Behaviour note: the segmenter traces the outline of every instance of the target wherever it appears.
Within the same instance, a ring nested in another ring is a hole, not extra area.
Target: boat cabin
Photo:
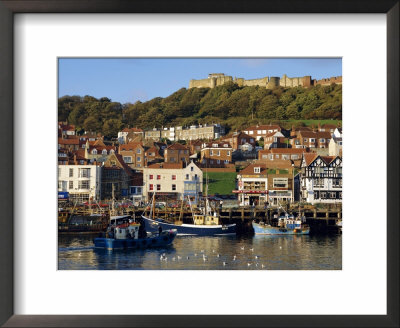
[[[206,215],[200,214],[202,215],[196,214],[194,216],[194,224],[197,225],[219,225],[219,218],[215,212],[214,215]]]
[[[301,220],[299,220],[295,219],[293,215],[286,215],[282,217],[279,217],[278,225],[279,227],[283,227],[289,229],[301,229],[301,224],[302,224]]]
[[[140,224],[135,222],[134,221],[131,216],[127,215],[128,216],[112,216],[110,219],[110,225],[111,229],[114,229],[114,238],[117,239],[138,239]]]

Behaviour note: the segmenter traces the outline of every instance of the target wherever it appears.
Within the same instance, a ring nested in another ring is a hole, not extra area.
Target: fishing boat
[[[154,205],[148,216],[142,215],[142,218],[145,223],[146,231],[155,232],[161,228],[162,230],[177,229],[177,236],[220,236],[236,234],[236,224],[230,224],[226,225],[220,224],[220,217],[214,210],[213,212],[209,204],[208,199],[206,196],[205,207],[200,209],[200,213],[195,214],[193,211],[189,198],[188,198],[191,210],[192,210],[192,224],[183,223],[183,221],[169,222],[163,219],[157,218],[154,217]],[[152,204],[154,204],[155,195],[154,193]]]
[[[309,226],[304,224],[305,218],[303,217],[299,217],[295,218],[293,215],[289,215],[286,211],[284,214],[278,218],[278,222],[276,226],[262,222],[257,223],[253,220],[252,224],[255,234],[274,235],[302,235],[309,234],[310,230]]]
[[[131,216],[126,215],[124,216],[114,216],[110,218],[110,223],[103,237],[99,237],[94,239],[95,248],[100,249],[112,250],[125,249],[140,249],[160,247],[166,247],[171,245],[177,233],[177,231],[173,229],[166,229],[157,233],[157,234],[148,233],[144,236],[140,236],[139,232],[140,228],[140,224],[134,221]]]

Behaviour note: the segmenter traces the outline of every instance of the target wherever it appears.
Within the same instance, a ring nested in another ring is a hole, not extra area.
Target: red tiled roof
[[[187,150],[190,149],[186,146],[179,143],[174,143],[167,147],[168,150]]]
[[[280,130],[282,128],[278,125],[260,125],[258,126],[251,126],[245,129],[243,129],[247,131],[252,130],[263,130],[276,129]]]
[[[79,145],[79,138],[75,138],[67,139],[58,138],[58,144],[71,145]]]
[[[330,164],[332,161],[336,159],[336,156],[320,156],[320,157],[326,164]]]
[[[251,164],[239,172],[240,175],[265,175],[267,172],[267,168],[265,164],[266,163],[257,163],[255,164]],[[260,173],[254,173],[254,168],[256,167],[260,167]]]
[[[148,168],[157,169],[182,169],[183,167],[183,163],[181,162],[179,163],[158,163],[149,165]]]
[[[331,138],[331,133],[329,132],[316,132],[304,131],[300,131],[299,134],[301,134],[302,137],[311,138],[317,138],[315,139],[323,138],[327,138],[327,139]]]
[[[303,157],[305,161],[305,163],[307,166],[311,164],[318,156],[317,154],[313,153],[307,153],[303,154]]]
[[[142,147],[141,143],[137,142],[132,143],[124,144],[123,144],[118,147],[120,147],[120,151],[132,151],[139,147]]]

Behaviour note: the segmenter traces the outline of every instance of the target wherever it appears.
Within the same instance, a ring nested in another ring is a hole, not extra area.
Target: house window
[[[140,194],[142,191],[142,187],[138,187],[136,188],[137,194]]]
[[[229,160],[224,160],[224,163],[227,164],[229,163]]]
[[[308,139],[306,138],[304,138],[304,142],[307,143]]]
[[[159,184],[157,184],[157,191],[160,191],[161,189],[161,185]]]
[[[103,155],[106,155],[107,154],[107,150],[105,149],[103,149],[102,152]]]
[[[82,178],[86,178],[90,177],[90,168],[81,168],[83,169],[79,169],[79,177]]]
[[[73,168],[70,168],[69,171],[69,177],[73,177]]]
[[[254,167],[254,173],[260,173],[260,167]]]
[[[123,156],[123,160],[124,162],[129,164],[132,163],[132,157],[130,156]],[[113,165],[115,165],[114,163]]]
[[[82,180],[78,182],[78,189],[89,189],[89,180]]]
[[[93,155],[96,155],[97,154],[97,150],[95,149],[93,149],[92,152]]]
[[[136,194],[136,187],[130,187],[130,194]]]
[[[334,192],[329,192],[329,197],[332,199],[336,199],[336,193]]]
[[[326,199],[326,192],[321,192],[320,194],[320,198]]]
[[[69,188],[70,190],[74,188],[74,182],[73,181],[69,181]]]
[[[210,150],[210,156],[213,156],[213,150]]]
[[[176,191],[176,184],[172,184],[172,191]]]
[[[137,162],[136,167],[141,167],[141,165],[142,164],[138,163]]]
[[[252,137],[250,140],[250,143],[254,143],[254,139]]]
[[[141,154],[141,149],[137,149],[137,154]]]
[[[220,156],[220,151],[218,151],[220,150],[216,151],[216,156]]]
[[[314,138],[310,138],[310,142],[313,143],[315,142],[315,139]]]
[[[298,155],[292,155],[291,158],[294,159],[298,159]]]
[[[64,181],[58,181],[58,189],[62,189],[62,182]]]
[[[161,179],[161,175],[157,175],[157,180],[160,180]]]
[[[153,179],[153,175],[149,175],[149,179],[152,180]]]
[[[279,159],[279,155],[275,155],[275,158]]]
[[[273,178],[273,187],[276,188],[288,188],[288,178]]]
[[[194,167],[192,165],[191,167],[191,172],[195,171],[194,170]]]
[[[325,143],[325,139],[323,138],[321,138],[320,141],[321,143]]]
[[[176,175],[172,175],[172,180],[176,180]]]
[[[227,156],[230,156],[230,151],[227,151]]]
[[[220,164],[220,160],[217,160],[217,164]]]
[[[189,174],[186,174],[186,177],[185,177],[187,181],[189,178]]]
[[[261,134],[261,131],[259,130],[258,129],[257,134]]]
[[[149,186],[149,190],[152,191],[153,189],[153,184],[150,184]]]
[[[198,178],[197,174],[195,174],[194,179],[195,180],[199,179]]]
[[[213,164],[215,162],[212,160],[210,160],[210,164]]]
[[[142,161],[141,160],[141,157],[137,157],[136,160],[138,162]]]

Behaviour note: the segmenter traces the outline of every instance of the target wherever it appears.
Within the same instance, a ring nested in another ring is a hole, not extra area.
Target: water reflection
[[[262,235],[236,237],[238,236],[210,237],[176,237],[173,246],[161,249],[111,251],[94,249],[92,241],[94,236],[87,235],[77,236],[66,236],[59,236],[59,270],[145,270],[274,270],[340,270],[342,266],[342,235],[325,236],[305,235],[268,236]]]

